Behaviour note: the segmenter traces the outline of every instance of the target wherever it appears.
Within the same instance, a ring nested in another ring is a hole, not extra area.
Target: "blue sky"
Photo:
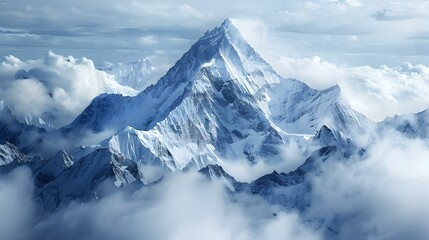
[[[163,63],[172,64],[176,60],[207,30],[219,25],[225,17],[240,19],[246,29],[249,40],[268,61],[285,56],[294,58],[318,56],[331,62],[353,66],[367,64],[373,66],[385,64],[393,66],[406,62],[429,64],[429,29],[425,26],[429,17],[429,3],[425,0],[402,1],[370,0],[325,0],[255,1],[241,0],[233,1],[219,0],[209,3],[205,1],[166,1],[138,0],[48,1],[16,0],[12,1],[0,1],[0,55],[14,55],[22,59],[35,58],[45,55],[49,49],[62,55],[86,56],[96,61],[127,62],[146,57],[161,58]]]

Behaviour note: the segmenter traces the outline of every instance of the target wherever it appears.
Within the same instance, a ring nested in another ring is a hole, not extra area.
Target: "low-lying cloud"
[[[304,219],[324,219],[323,227],[328,228],[340,239],[359,239],[371,237],[373,239],[427,239],[429,235],[427,229],[429,208],[426,203],[429,199],[429,193],[425,190],[429,183],[429,163],[427,159],[429,148],[425,141],[408,139],[396,133],[384,133],[383,137],[378,137],[367,149],[367,159],[357,159],[326,162],[322,167],[322,173],[312,177],[312,188],[310,208],[306,211]]]
[[[21,168],[16,170],[5,176],[0,176],[0,230],[2,239],[15,239],[20,240],[27,239],[26,231],[34,225],[34,203],[32,200],[33,186],[31,178],[31,171],[27,168]]]
[[[229,174],[233,176],[237,181],[241,182],[245,182],[249,183],[267,174],[269,174],[275,171],[279,173],[287,173],[293,171],[303,164],[308,154],[304,154],[305,150],[297,140],[290,138],[287,144],[280,148],[281,157],[281,161],[274,164],[267,163],[261,160],[254,163],[250,163],[247,159],[243,159],[234,161],[225,161],[222,165],[223,169]]]
[[[137,92],[130,88],[122,86],[115,82],[113,78],[105,73],[96,69],[93,62],[89,59],[85,58],[74,59],[72,56],[66,57],[50,52],[42,59],[23,61],[13,56],[6,56],[0,64],[0,100],[3,100],[5,105],[22,121],[26,121],[32,124],[40,124],[39,117],[47,124],[59,127],[69,123],[88,105],[93,98],[100,94],[105,92],[112,93],[135,94]]]
[[[371,144],[365,147],[367,151],[364,158],[339,159],[336,157],[322,163],[321,170],[307,178],[311,186],[311,190],[301,193],[288,192],[292,194],[308,194],[309,203],[308,208],[301,212],[290,211],[276,205],[270,205],[258,196],[245,193],[228,194],[222,181],[212,182],[195,172],[168,174],[159,184],[141,188],[131,192],[125,189],[115,189],[111,183],[104,184],[96,191],[100,199],[85,203],[74,202],[65,208],[40,218],[34,211],[36,203],[32,202],[32,179],[28,169],[18,169],[6,176],[0,177],[0,216],[15,216],[1,219],[0,229],[3,235],[13,239],[191,239],[277,239],[281,237],[287,239],[364,239],[370,237],[374,239],[410,239],[423,240],[428,238],[429,208],[426,204],[429,198],[426,188],[429,183],[429,163],[426,159],[429,153],[429,147],[425,141],[408,139],[395,132],[385,132],[379,136],[374,135],[368,140]],[[283,192],[280,186],[273,194]],[[260,169],[268,170],[266,165]]]
[[[144,187],[132,193],[119,190],[104,190],[105,198],[87,203],[73,203],[66,208],[41,219],[32,214],[28,205],[22,204],[28,201],[30,195],[13,189],[12,186],[31,186],[28,173],[19,170],[6,177],[13,179],[0,185],[0,197],[13,198],[14,202],[2,205],[0,209],[1,213],[11,213],[18,210],[18,215],[13,219],[1,218],[10,222],[0,227],[9,226],[13,227],[2,231],[2,236],[6,236],[10,239],[65,239],[130,239],[175,239],[179,240],[196,239],[241,239],[245,240],[254,239],[276,239],[280,236],[286,239],[304,239],[315,240],[320,239],[318,232],[307,227],[296,213],[281,212],[277,206],[270,206],[255,197],[244,195],[237,196],[237,201],[232,201],[225,191],[224,186],[218,182],[210,182],[197,173],[181,173],[168,176],[160,183],[151,187]],[[24,179],[16,179],[17,176],[24,176]],[[18,192],[16,199],[12,191]],[[25,222],[30,222],[35,225],[29,226]]]

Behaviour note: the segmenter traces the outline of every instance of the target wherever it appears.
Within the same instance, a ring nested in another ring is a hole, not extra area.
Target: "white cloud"
[[[278,70],[280,74],[287,78],[294,78],[302,81],[306,83],[311,87],[318,89],[324,89],[332,86],[338,83],[340,79],[342,79],[344,74],[343,71],[334,64],[324,61],[320,57],[316,56],[311,58],[301,58],[297,59],[285,57],[280,58],[275,64],[274,67]]]
[[[259,161],[255,164],[250,163],[247,159],[237,159],[233,162],[229,161],[225,161],[225,164],[222,164],[223,169],[229,174],[234,177],[237,181],[244,182],[251,182],[261,177],[274,171],[287,173],[296,169],[303,164],[307,156],[304,153],[305,149],[300,148],[303,145],[291,138],[290,137],[289,143],[284,146],[281,150],[282,157],[283,161],[275,164],[269,164],[262,161]]]
[[[312,202],[307,217],[312,219],[321,217],[331,223],[338,235],[339,239],[358,239],[358,236],[370,236],[374,239],[427,239],[429,235],[427,228],[429,208],[426,203],[429,199],[429,195],[425,189],[429,181],[429,164],[426,157],[429,152],[429,148],[424,141],[407,139],[402,136],[386,132],[382,137],[374,139],[368,147],[367,158],[363,160],[338,161],[324,164],[322,168],[322,174],[317,174],[312,181],[313,185]]]
[[[230,20],[233,22],[233,23],[239,30],[244,39],[259,53],[264,57],[265,52],[262,50],[267,49],[266,45],[269,44],[268,36],[270,31],[269,26],[264,23],[264,22],[257,19],[245,18],[234,18]]]
[[[0,63],[0,99],[4,100],[5,105],[20,119],[29,118],[29,114],[37,121],[39,116],[45,121],[57,127],[62,126],[72,121],[90,102],[96,96],[105,92],[112,92],[134,94],[133,90],[119,85],[112,78],[105,73],[96,69],[92,61],[86,58],[76,59],[71,56],[66,57],[49,52],[45,58],[36,60],[30,60],[24,62],[13,56],[5,57],[3,62]]]
[[[385,20],[396,20],[415,18],[424,18],[429,17],[429,1],[391,1],[382,8],[382,9],[374,13],[372,16],[378,20],[386,21]]]
[[[232,201],[225,191],[224,185],[219,182],[211,182],[195,172],[183,173],[168,176],[160,183],[151,187],[143,187],[134,192],[130,193],[116,189],[111,189],[105,185],[99,189],[99,194],[105,196],[99,200],[86,203],[75,203],[57,212],[49,214],[39,219],[27,204],[32,204],[29,198],[31,191],[22,191],[23,185],[32,190],[29,181],[29,175],[28,171],[23,174],[12,173],[5,179],[12,179],[0,183],[1,194],[0,199],[2,216],[15,216],[8,218],[1,218],[6,221],[0,227],[2,231],[2,236],[8,239],[42,239],[46,240],[55,239],[130,239],[173,239],[182,240],[203,238],[216,240],[221,239],[227,240],[276,239],[281,236],[287,239],[320,240],[319,232],[313,230],[303,223],[298,214],[294,213],[281,212],[278,207],[268,205],[259,199],[248,195],[236,195],[236,201]],[[28,221],[35,225],[27,225]]]
[[[20,240],[28,237],[26,230],[31,228],[34,223],[33,215],[35,209],[32,200],[33,187],[31,181],[31,173],[29,169],[25,168],[16,169],[16,170],[5,176],[0,176],[0,227],[1,237],[4,239],[15,239]]]
[[[157,44],[158,42],[154,36],[148,35],[149,36],[144,36],[139,38],[139,42],[143,45],[150,45]]]
[[[359,38],[355,35],[352,35],[348,36],[349,41],[354,42],[360,41],[359,40]]]
[[[322,3],[332,3],[336,4],[341,7],[348,6],[354,7],[358,7],[362,6],[362,3],[358,0],[321,0]]]
[[[222,182],[211,182],[195,172],[179,173],[166,176],[162,182],[150,187],[145,187],[129,192],[104,185],[97,190],[99,196],[103,196],[100,200],[84,203],[77,202],[55,213],[46,215],[43,219],[37,218],[32,209],[29,171],[20,170],[0,179],[0,203],[6,203],[0,205],[0,213],[7,214],[11,211],[17,216],[0,227],[1,233],[16,239],[131,239],[199,239],[202,235],[206,239],[278,239],[279,235],[287,239],[331,239],[322,237],[323,232],[336,232],[338,239],[360,239],[356,236],[373,237],[377,239],[408,239],[424,240],[429,236],[427,230],[429,208],[426,203],[429,199],[429,194],[425,190],[429,180],[429,164],[426,160],[429,150],[425,141],[404,139],[401,135],[387,133],[372,140],[365,159],[332,159],[323,163],[320,171],[310,177],[312,191],[308,192],[311,205],[307,210],[299,213],[285,211],[281,206],[269,205],[256,196],[241,193],[234,195],[228,195]],[[26,234],[19,238],[20,233]]]

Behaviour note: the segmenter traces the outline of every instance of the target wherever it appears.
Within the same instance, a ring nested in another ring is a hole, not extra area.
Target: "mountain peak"
[[[222,23],[221,26],[226,27],[234,26],[233,25],[232,20],[229,18],[225,19]]]
[[[229,42],[245,42],[247,45],[247,42],[242,36],[240,32],[229,18],[225,20],[224,20],[221,25],[218,26],[213,29],[206,32],[203,37],[201,37],[197,43],[201,41],[208,39],[212,40],[210,41],[211,45],[215,45],[215,43],[220,43],[225,40]]]
[[[339,86],[323,91],[315,90],[296,80],[287,80],[280,77],[264,59],[245,41],[236,27],[227,19],[220,25],[209,31],[194,44],[156,84],[150,86],[135,97],[125,97],[118,95],[103,95],[96,98],[74,122],[61,130],[66,134],[83,135],[89,130],[98,133],[110,130],[118,134],[104,141],[102,145],[112,147],[122,153],[131,153],[126,157],[139,162],[143,156],[153,162],[160,162],[172,170],[180,170],[191,164],[202,165],[219,163],[219,159],[232,158],[247,159],[252,162],[256,159],[274,161],[279,157],[278,147],[284,143],[281,133],[277,129],[295,133],[312,133],[326,122],[336,127],[338,122],[354,123],[349,109],[338,103]],[[125,128],[127,126],[137,129],[136,134]]]

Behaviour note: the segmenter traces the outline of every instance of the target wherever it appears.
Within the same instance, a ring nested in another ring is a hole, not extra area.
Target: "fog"
[[[29,169],[18,169],[0,179],[0,211],[1,219],[0,230],[7,239],[199,239],[307,239],[408,239],[424,240],[429,237],[427,227],[429,223],[429,193],[425,190],[429,184],[429,145],[423,140],[409,139],[393,131],[386,131],[379,135],[374,134],[368,137],[365,158],[355,156],[348,159],[330,159],[322,164],[319,171],[309,174],[305,179],[311,186],[311,191],[297,194],[308,194],[308,207],[302,211],[286,209],[281,206],[268,204],[262,197],[243,192],[234,194],[228,191],[222,181],[210,181],[198,173],[192,171],[167,174],[161,182],[150,186],[144,186],[136,190],[115,188],[110,181],[99,186],[97,192],[99,199],[83,203],[77,201],[58,211],[41,216],[37,211],[37,203],[32,200],[33,181]],[[260,164],[253,166],[235,165],[225,166],[226,171],[239,180],[251,181],[263,174],[276,170],[290,171],[297,167],[298,163],[286,166],[283,162],[273,166]],[[293,162],[303,156],[296,146],[290,146],[287,150],[296,154],[285,155],[285,161],[290,157]]]
[[[291,212],[283,212],[277,207],[268,205],[256,197],[244,194],[237,196],[236,201],[232,201],[227,194],[223,185],[219,182],[211,182],[196,173],[180,173],[166,177],[160,184],[150,187],[144,187],[134,192],[123,191],[109,187],[100,190],[106,196],[100,200],[87,203],[74,202],[66,208],[40,219],[32,213],[32,204],[23,205],[31,196],[30,192],[18,190],[16,195],[10,193],[12,185],[20,189],[31,186],[28,171],[19,169],[5,177],[6,181],[1,186],[0,196],[12,198],[16,204],[9,204],[1,199],[2,203],[0,210],[3,216],[8,216],[9,225],[1,225],[6,227],[1,236],[11,236],[5,239],[107,239],[203,239],[278,239],[279,235],[287,239],[320,239],[319,233],[305,226],[298,214]],[[18,210],[18,214],[8,214]],[[28,221],[35,225],[27,225]]]

